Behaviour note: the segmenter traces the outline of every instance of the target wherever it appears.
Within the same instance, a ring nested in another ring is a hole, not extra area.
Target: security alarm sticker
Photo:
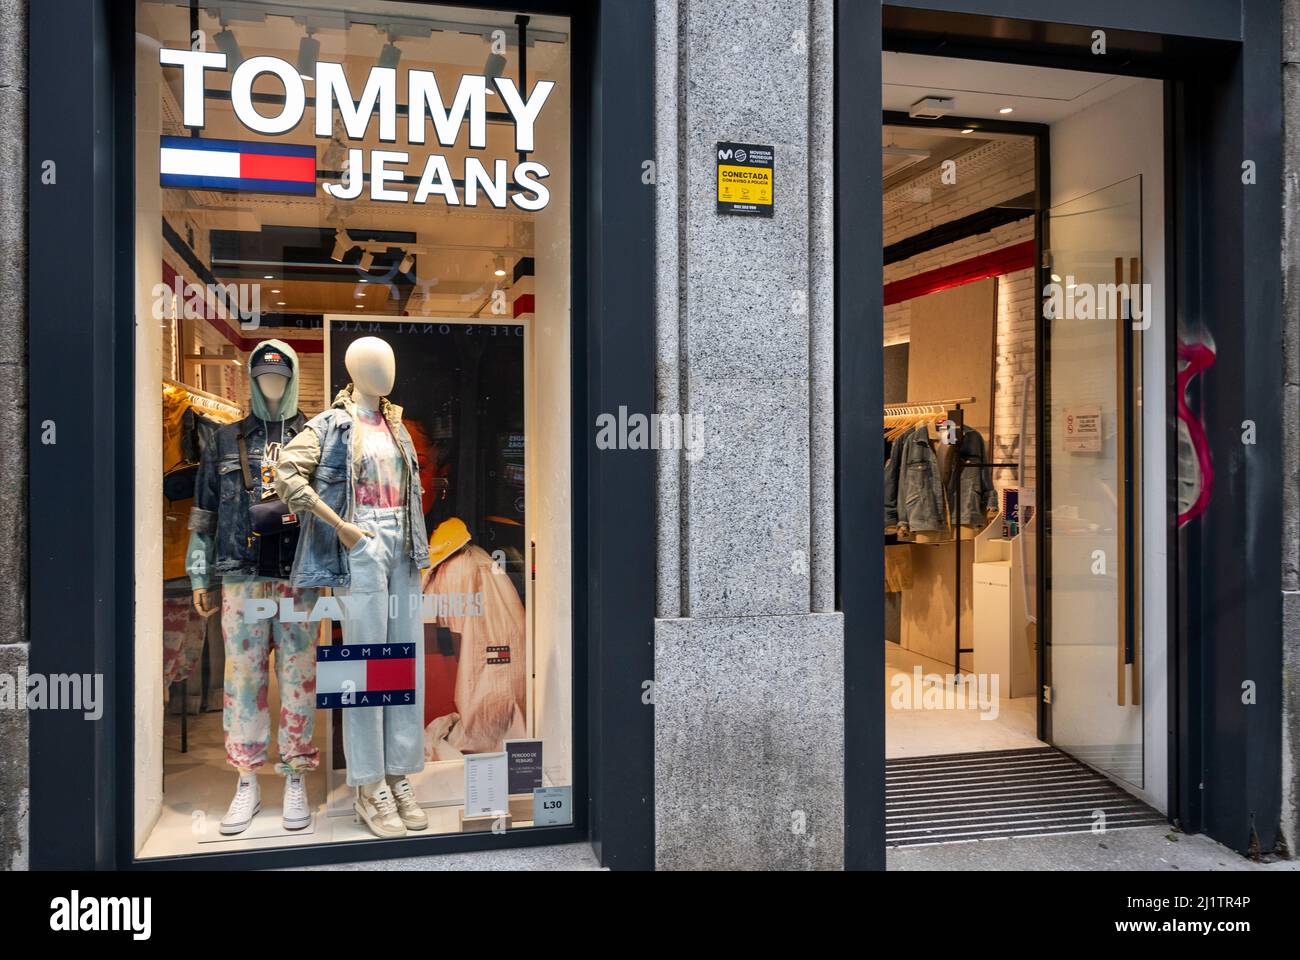
[[[720,142],[717,146],[717,213],[749,216],[772,217],[774,213],[774,146]]]
[[[1102,449],[1102,415],[1100,406],[1068,408],[1065,411],[1065,427],[1063,440],[1065,451],[1073,453],[1099,453]]]

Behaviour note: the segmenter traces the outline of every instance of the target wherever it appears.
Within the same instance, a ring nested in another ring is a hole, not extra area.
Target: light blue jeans
[[[343,618],[343,640],[346,645],[375,644],[410,645],[415,661],[416,695],[412,704],[343,708],[343,736],[347,767],[347,783],[353,786],[376,783],[387,774],[397,776],[419,772],[424,767],[424,664],[420,574],[406,548],[404,508],[357,508],[353,522],[375,536],[363,538],[350,552],[351,587],[335,589],[336,595],[352,597]]]

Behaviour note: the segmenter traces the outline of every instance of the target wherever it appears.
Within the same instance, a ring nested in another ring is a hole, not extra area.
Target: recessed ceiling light
[[[962,134],[966,135],[970,134],[974,132],[974,128],[966,128],[961,131]]]
[[[272,289],[271,292],[273,294],[280,294],[282,290],[276,289]]]
[[[1006,106],[999,109],[999,113],[1004,115],[1013,113],[1013,108],[1009,106]]]
[[[264,279],[269,280],[270,280],[274,279],[273,275],[264,275]]]
[[[360,279],[360,283],[364,284],[368,283],[368,279],[364,278],[361,278],[363,279]]]
[[[282,307],[287,305],[287,303],[282,301],[278,301],[280,302],[277,302],[277,306],[281,306]]]
[[[355,307],[357,309],[364,309],[365,304],[356,304]]]

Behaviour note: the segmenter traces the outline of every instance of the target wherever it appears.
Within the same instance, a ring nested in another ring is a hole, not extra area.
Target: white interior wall
[[[535,622],[533,699],[538,734],[544,740],[543,761],[547,783],[572,784],[572,575],[571,364],[570,228],[569,99],[567,78],[556,78],[559,85],[547,102],[548,123],[539,126],[537,159],[549,166],[551,201],[535,218],[535,310],[532,334],[532,422],[527,425],[528,486],[526,493],[530,529],[537,546],[537,578],[532,590]]]
[[[1165,417],[1164,208],[1163,90],[1160,81],[1142,80],[1104,101],[1051,125],[1051,205],[1056,205],[1137,175],[1142,176],[1142,204],[1143,282],[1151,284],[1153,295],[1148,307],[1151,322],[1143,337],[1142,379],[1146,386],[1141,410],[1142,448],[1142,584],[1144,783],[1140,795],[1159,810],[1167,811],[1166,710],[1167,628],[1164,599],[1167,593]]]

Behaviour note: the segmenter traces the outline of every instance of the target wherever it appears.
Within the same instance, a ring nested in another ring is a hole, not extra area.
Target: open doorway
[[[1161,81],[886,51],[883,62],[884,470],[886,752],[891,844],[1089,830],[1100,808],[1115,825],[1157,822],[1166,808],[1165,577],[1166,474],[1163,204],[1164,190],[1163,86]]]

